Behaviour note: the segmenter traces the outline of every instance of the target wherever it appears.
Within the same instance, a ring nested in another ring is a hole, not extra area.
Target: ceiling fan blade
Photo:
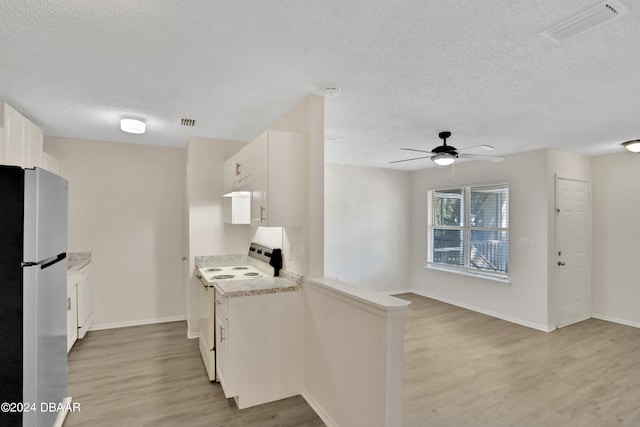
[[[457,150],[460,151],[476,150],[481,151],[493,151],[495,148],[492,146],[484,144],[480,145],[479,145],[467,147],[459,149]]]
[[[488,161],[499,162],[504,160],[504,157],[498,156],[482,155],[470,154],[466,154],[462,153],[458,155],[460,156],[458,157],[471,160],[483,160]]]
[[[390,161],[389,163],[397,163],[404,162],[421,159],[431,158],[433,156],[422,156],[424,157],[419,157],[407,159],[394,161]]]
[[[410,151],[420,152],[425,153],[433,153],[430,151],[422,150],[418,149],[406,148],[401,148],[401,150]]]

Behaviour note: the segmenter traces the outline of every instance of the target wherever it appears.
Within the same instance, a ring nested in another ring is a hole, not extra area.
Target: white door
[[[587,182],[559,178],[556,182],[556,319],[557,327],[561,327],[587,319],[591,317],[590,243],[590,207],[589,186]]]

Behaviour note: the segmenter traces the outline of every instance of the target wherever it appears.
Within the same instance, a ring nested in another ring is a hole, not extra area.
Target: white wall
[[[245,142],[198,138],[190,138],[187,146],[186,185],[188,211],[186,228],[188,243],[188,268],[184,273],[186,277],[184,291],[188,324],[188,335],[195,338],[198,332],[197,311],[197,297],[198,281],[194,274],[195,268],[195,256],[247,253],[251,238],[249,225],[224,224],[223,211],[223,201],[224,185],[223,166],[225,160],[244,146]]]
[[[640,229],[637,225],[640,211],[640,191],[638,187],[640,180],[640,154],[623,153],[592,158],[593,185],[592,207],[593,211],[592,256],[593,260],[592,279],[593,301],[593,316],[634,326],[640,327],[640,289],[638,275],[638,260],[640,236]]]
[[[324,98],[313,95],[309,95],[295,107],[273,124],[268,129],[302,134],[307,136],[309,145],[309,188],[307,201],[308,207],[308,220],[306,226],[293,228],[289,227],[284,228],[284,240],[283,245],[284,267],[305,276],[322,276],[324,268],[324,135]],[[290,248],[294,249],[289,253]]]
[[[397,289],[405,289],[410,287],[409,279],[411,222],[411,174],[406,172],[372,168],[331,164],[325,164],[325,276],[332,277],[373,290],[383,291]]]
[[[45,137],[45,149],[60,161],[60,174],[69,180],[69,252],[92,252],[92,279],[94,287],[94,328],[135,324],[165,320],[183,319],[185,315],[182,290],[183,220],[184,150],[128,144]]]
[[[546,149],[509,156],[501,164],[480,161],[456,164],[454,168],[432,168],[412,173],[412,198],[411,287],[421,294],[538,329],[547,330],[552,328],[548,323],[548,251],[549,207]],[[506,183],[510,185],[510,254],[509,275],[512,285],[425,268],[427,256],[427,190],[461,184]],[[521,247],[516,243],[523,238],[534,238],[534,247]]]

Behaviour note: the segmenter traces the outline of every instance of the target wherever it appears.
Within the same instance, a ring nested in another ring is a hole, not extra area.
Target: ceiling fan
[[[443,144],[430,151],[408,148],[401,148],[401,150],[412,151],[424,153],[428,153],[430,155],[418,157],[394,161],[388,163],[396,163],[429,158],[439,166],[445,166],[453,164],[458,158],[474,160],[501,161],[505,158],[497,156],[474,154],[467,154],[462,152],[464,151],[474,149],[494,150],[492,146],[486,145],[482,145],[458,149],[447,144],[447,139],[451,136],[451,132],[447,131],[443,131],[438,134],[439,138],[443,140]]]

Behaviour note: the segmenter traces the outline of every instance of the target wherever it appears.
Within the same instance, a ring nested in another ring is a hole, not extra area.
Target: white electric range
[[[197,257],[196,262],[199,272],[197,276],[200,282],[198,294],[198,305],[199,347],[210,382],[216,380],[215,358],[215,310],[216,304],[214,288],[217,284],[218,289],[236,286],[239,282],[254,279],[266,279],[278,275],[282,263],[280,250],[277,250],[252,242],[247,255],[227,255],[207,257]]]

